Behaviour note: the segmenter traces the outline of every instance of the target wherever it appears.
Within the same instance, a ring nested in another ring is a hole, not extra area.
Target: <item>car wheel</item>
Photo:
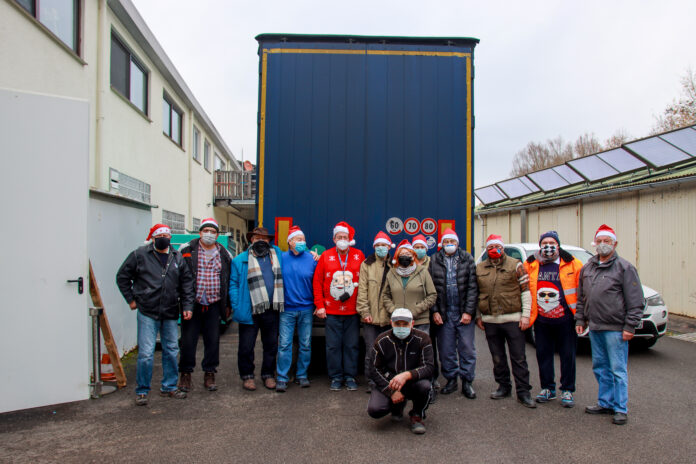
[[[656,336],[651,338],[640,338],[634,339],[629,342],[630,347],[634,349],[641,350],[646,350],[655,345],[658,339]]]

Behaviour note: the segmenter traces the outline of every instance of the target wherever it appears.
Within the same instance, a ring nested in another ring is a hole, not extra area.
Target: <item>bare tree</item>
[[[565,142],[560,135],[554,139],[549,139],[545,143],[529,142],[523,150],[518,151],[513,159],[513,166],[511,172],[511,176],[519,176],[527,173],[536,171],[560,164],[573,158],[573,150],[571,145]]]
[[[611,136],[605,141],[604,146],[605,149],[609,149],[618,148],[632,137],[623,129],[619,129]]]
[[[657,133],[672,130],[691,125],[696,124],[696,73],[689,68],[681,79],[681,97],[677,100],[673,100],[672,104],[665,108],[662,115],[656,117],[656,124],[653,129],[653,133]]]
[[[573,146],[575,157],[581,157],[593,154],[602,151],[602,146],[597,138],[594,133],[586,133],[579,136],[575,142]]]

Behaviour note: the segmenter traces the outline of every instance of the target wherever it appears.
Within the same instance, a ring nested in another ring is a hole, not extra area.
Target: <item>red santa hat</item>
[[[304,235],[303,231],[301,230],[299,226],[291,226],[288,232],[287,241],[289,243],[291,239],[295,237],[300,235]]]
[[[605,224],[602,224],[598,229],[594,237],[595,239],[600,236],[607,236],[613,239],[613,241],[617,241],[617,238],[614,230]],[[593,241],[592,243],[593,247],[595,245],[595,241]]]
[[[444,240],[449,239],[453,239],[457,241],[459,244],[459,240],[457,234],[450,228],[446,228],[441,238],[441,242],[437,245],[442,248]]]
[[[218,222],[213,218],[207,218],[202,220],[199,229],[199,231],[206,227],[210,227],[214,228],[218,233],[220,229]]]
[[[417,244],[421,244],[425,246],[426,248],[428,247],[426,239],[424,235],[420,234],[418,235],[417,235],[413,238],[412,245],[414,246]]]
[[[504,246],[504,243],[501,236],[493,234],[490,234],[486,241],[486,247],[490,246],[491,245],[497,245]]]
[[[171,230],[169,226],[162,224],[155,224],[150,230],[145,242],[146,243],[150,242],[153,236],[154,236],[166,233],[171,235]]]
[[[379,244],[382,244],[387,246],[391,248],[395,248],[396,245],[393,243],[388,235],[382,231],[381,231],[377,233],[373,242],[373,247]]]
[[[354,228],[347,223],[343,221],[337,223],[333,230],[333,234],[334,238],[338,233],[347,233],[349,236],[349,245],[354,247],[355,243],[354,237],[355,233]]]
[[[411,244],[407,239],[403,239],[399,244],[394,254],[394,258],[392,261],[393,265],[397,263],[397,259],[395,259],[399,256],[401,249],[409,250],[415,260],[417,258],[416,254]]]

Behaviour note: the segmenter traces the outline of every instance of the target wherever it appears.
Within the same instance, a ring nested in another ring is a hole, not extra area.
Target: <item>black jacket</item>
[[[157,320],[166,319],[178,319],[180,310],[180,304],[183,311],[192,311],[195,294],[193,288],[193,276],[180,253],[170,246],[167,264],[164,269],[152,243],[140,247],[130,253],[117,272],[116,281],[119,289],[127,302],[136,301],[137,308],[142,314]]]
[[[456,276],[460,300],[459,315],[465,313],[470,314],[474,319],[478,302],[478,287],[476,275],[476,266],[475,261],[471,254],[460,248],[456,251],[459,259]],[[444,321],[446,320],[447,306],[446,279],[447,273],[444,248],[431,256],[429,270],[437,292],[437,300],[431,311],[439,313]]]
[[[377,388],[388,397],[394,392],[389,389],[389,383],[394,376],[406,371],[410,371],[412,375],[411,381],[415,382],[421,379],[430,379],[434,372],[434,364],[433,349],[430,337],[424,332],[413,328],[408,337],[402,340],[393,335],[393,331],[389,330],[378,336],[373,346],[368,365],[368,377],[375,382]]]
[[[224,319],[224,310],[230,307],[229,294],[229,289],[230,273],[232,257],[230,252],[224,247],[216,242],[220,255],[221,261],[220,284],[220,303],[221,313]],[[193,276],[194,282],[194,297],[197,293],[197,280],[198,262],[200,246],[200,239],[194,239],[180,247],[179,251],[187,264]]]

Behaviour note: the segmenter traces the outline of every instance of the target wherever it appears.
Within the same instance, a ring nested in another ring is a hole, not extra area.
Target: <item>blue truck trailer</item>
[[[277,245],[287,250],[286,237],[290,226],[299,225],[306,234],[308,243],[332,248],[332,229],[337,222],[345,220],[356,229],[356,247],[370,255],[373,238],[379,230],[386,231],[395,243],[420,233],[426,236],[430,254],[436,250],[443,230],[451,226],[459,234],[461,246],[473,253],[474,173],[473,135],[474,123],[473,101],[474,51],[478,38],[438,38],[263,34],[258,36],[260,64],[257,171],[257,223],[274,231]]]

